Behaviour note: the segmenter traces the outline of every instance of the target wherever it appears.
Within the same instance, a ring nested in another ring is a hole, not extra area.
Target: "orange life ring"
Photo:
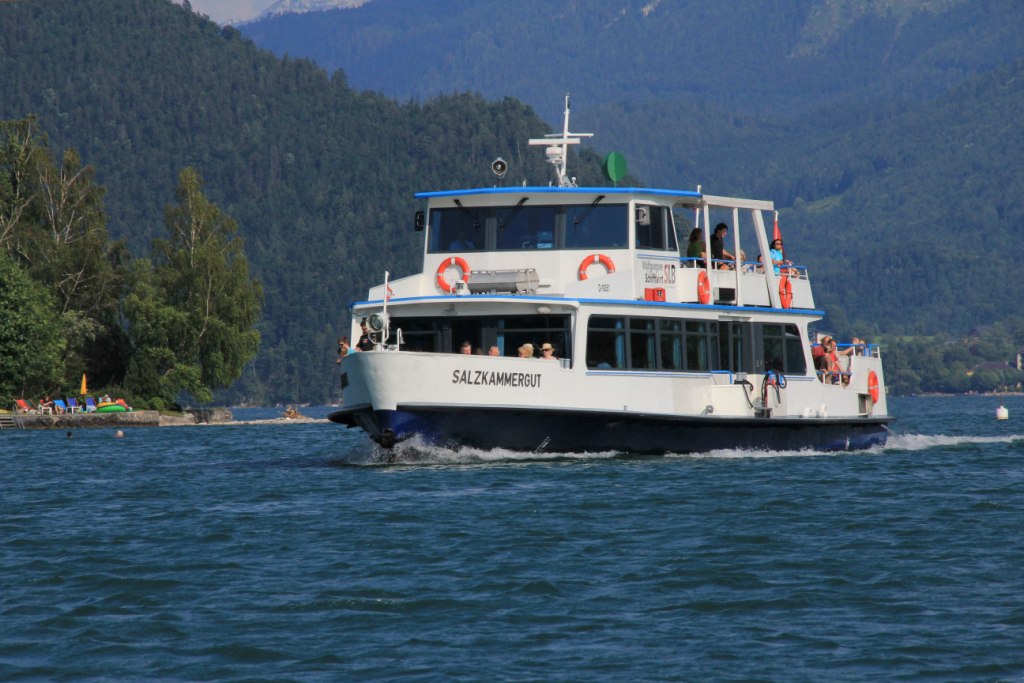
[[[792,285],[787,275],[782,275],[780,280],[779,291],[783,309],[792,307],[793,295]]]
[[[877,374],[873,371],[869,371],[867,378],[868,393],[869,393],[873,402],[877,403],[879,396],[879,382]]]
[[[468,283],[470,275],[470,270],[468,262],[464,259],[458,256],[454,256],[446,259],[441,262],[436,272],[436,278],[438,287],[445,293],[451,293],[455,291],[454,287],[446,281],[444,274],[450,266],[457,266],[462,270],[461,279],[464,283]]]
[[[578,280],[582,281],[587,279],[587,268],[594,263],[601,263],[606,269],[608,274],[613,274],[616,270],[614,264],[610,258],[603,254],[595,253],[584,258],[581,262],[578,268]]]
[[[709,279],[706,272],[701,270],[698,275],[698,283],[697,287],[698,299],[701,304],[705,304],[709,303],[711,296],[711,288]]]

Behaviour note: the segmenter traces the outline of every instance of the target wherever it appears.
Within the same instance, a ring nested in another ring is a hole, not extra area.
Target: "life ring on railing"
[[[608,274],[612,274],[616,271],[615,266],[611,259],[607,256],[603,254],[595,253],[584,258],[581,262],[578,268],[578,280],[582,281],[587,279],[587,268],[594,263],[601,263],[606,269]]]
[[[792,284],[787,275],[782,275],[780,280],[779,289],[782,307],[785,308],[789,308],[792,306],[793,296]]]
[[[456,289],[444,279],[444,274],[450,266],[458,266],[461,270],[461,279],[464,283],[468,283],[470,275],[470,270],[468,262],[464,259],[457,256],[453,256],[442,261],[437,269],[436,274],[437,285],[444,293],[453,293]]]
[[[698,275],[697,289],[698,299],[701,304],[705,304],[709,303],[711,296],[711,288],[709,279],[707,274],[705,271],[701,270]]]
[[[867,383],[868,392],[873,402],[877,403],[880,393],[878,376],[873,370],[868,372]]]

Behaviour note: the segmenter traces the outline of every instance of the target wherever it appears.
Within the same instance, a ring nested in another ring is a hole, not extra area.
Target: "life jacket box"
[[[665,288],[658,287],[656,288],[645,288],[645,301],[653,301],[662,302],[666,301],[666,292]]]

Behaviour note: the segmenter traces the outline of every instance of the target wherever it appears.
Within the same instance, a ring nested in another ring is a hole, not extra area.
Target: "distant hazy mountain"
[[[973,74],[982,73],[1024,55],[1019,27],[1024,26],[1024,2],[1013,0],[739,0],[724,3],[690,0],[377,0],[353,10],[270,17],[244,26],[243,33],[279,55],[310,58],[328,70],[343,69],[351,85],[400,98],[425,98],[441,93],[468,91],[491,97],[514,96],[533,105],[548,121],[558,121],[562,94],[570,90],[582,109],[613,101],[633,103],[663,101],[701,102],[754,115],[788,116],[841,101],[861,101],[875,97],[931,98]]]
[[[259,15],[256,20],[288,14],[299,14],[337,9],[345,9],[356,8],[369,2],[372,0],[277,0]]]

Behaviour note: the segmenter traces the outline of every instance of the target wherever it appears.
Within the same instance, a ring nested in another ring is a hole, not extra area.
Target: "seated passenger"
[[[744,250],[740,250],[739,259],[741,264],[742,272],[745,273],[751,273],[755,272],[755,265],[752,263],[746,263],[747,258]]]
[[[544,342],[541,347],[542,359],[551,360],[558,360],[555,354],[555,349],[549,342]]]
[[[534,346],[530,343],[525,343],[518,348],[519,358],[534,358]]]
[[[499,347],[497,345],[493,345],[489,348],[488,355],[491,356],[499,356],[501,355]]]
[[[472,344],[467,340],[461,344],[460,349],[460,353],[463,355],[472,355]]]

